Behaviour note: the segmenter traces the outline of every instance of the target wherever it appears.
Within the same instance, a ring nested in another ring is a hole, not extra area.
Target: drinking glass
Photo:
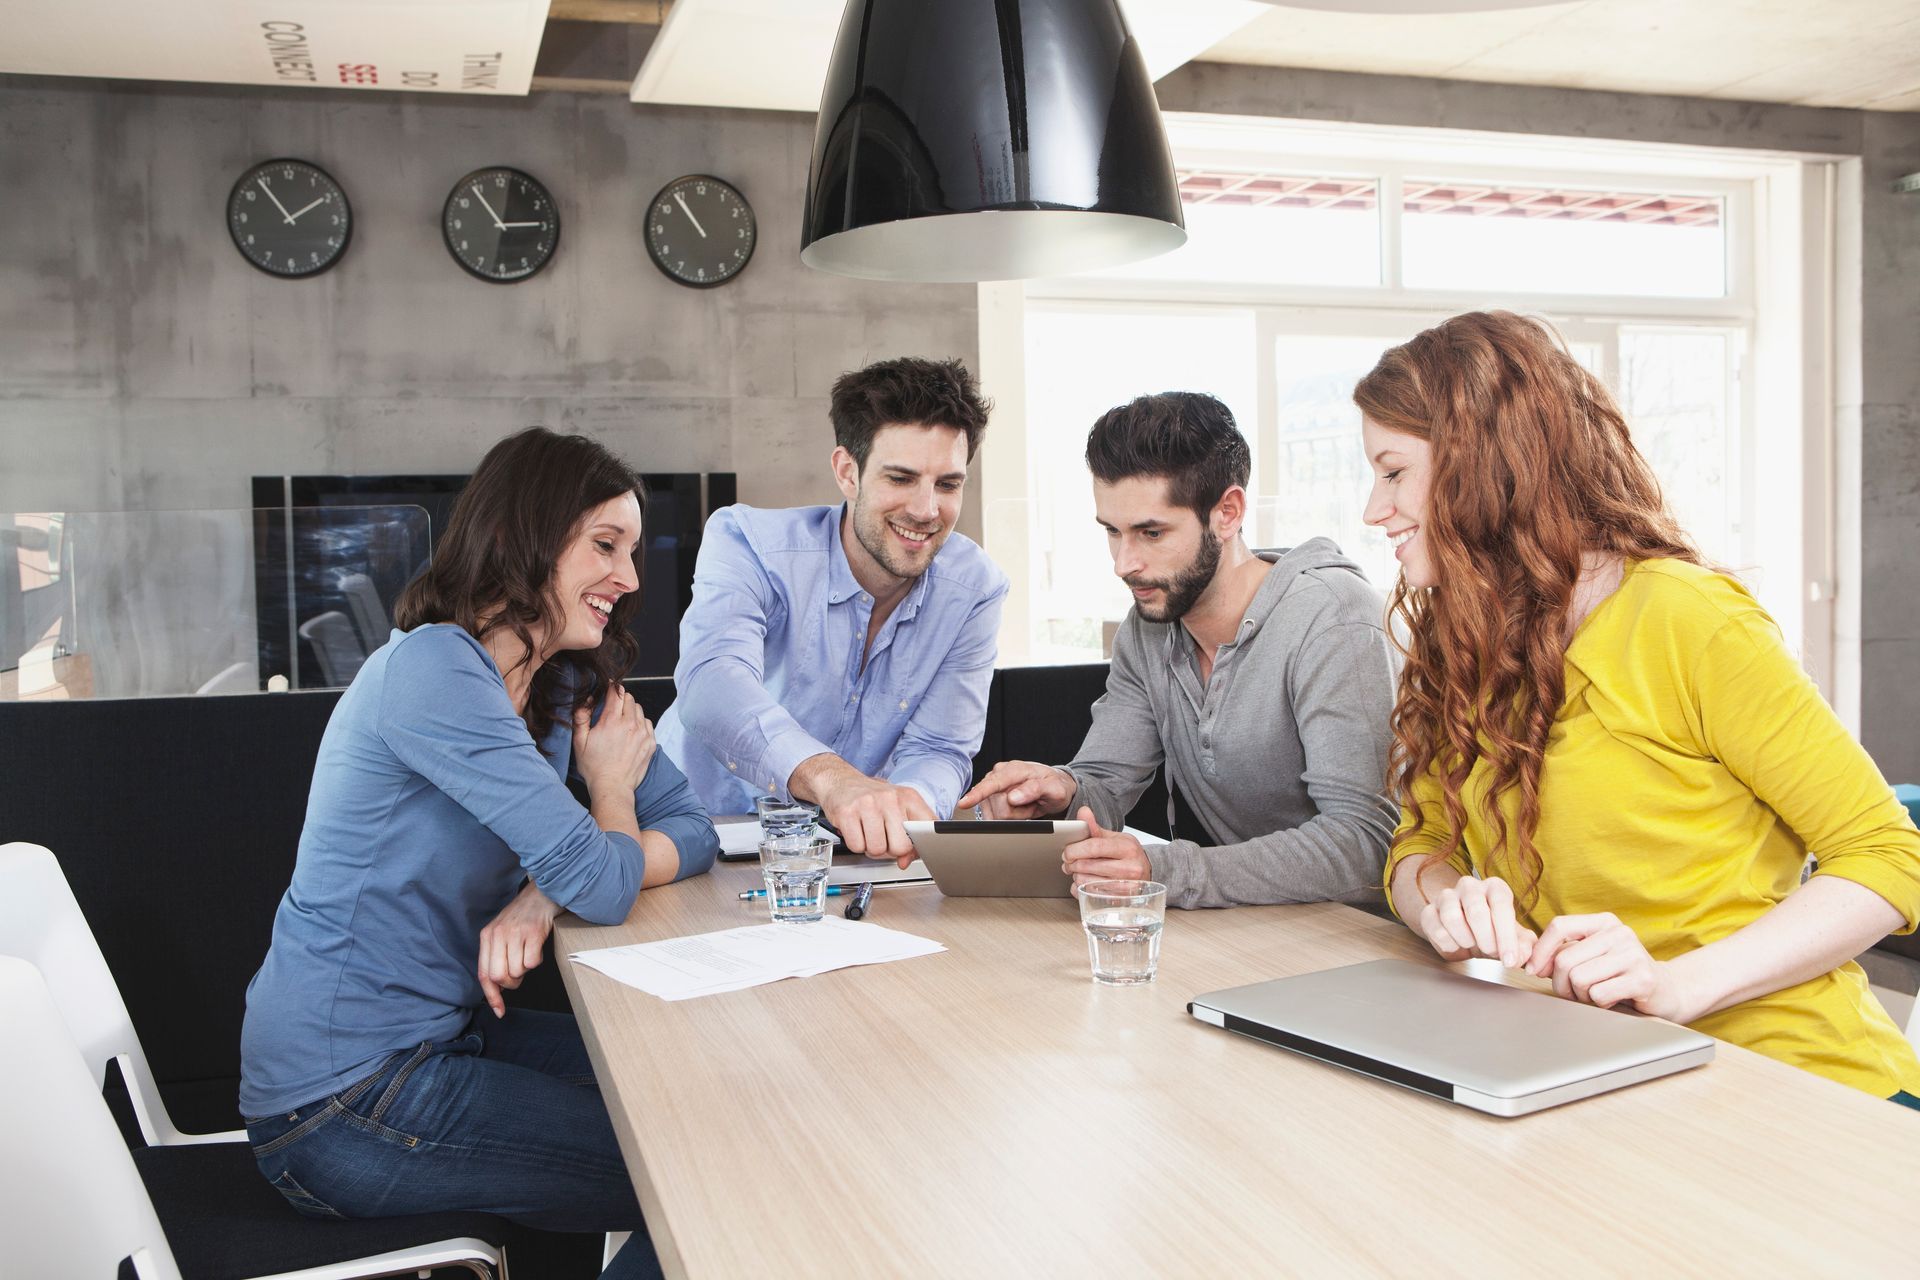
[[[1155,976],[1166,907],[1166,885],[1149,881],[1112,880],[1090,882],[1077,888],[1083,926],[1086,932],[1093,980],[1106,985],[1137,985],[1150,983]]]
[[[800,923],[820,921],[824,917],[826,892],[832,857],[832,841],[809,833],[768,837],[760,843],[759,852],[771,918],[775,923]]]
[[[756,797],[755,809],[764,837],[774,837],[811,834],[819,815],[819,809],[815,806],[799,800],[782,800],[774,795]]]

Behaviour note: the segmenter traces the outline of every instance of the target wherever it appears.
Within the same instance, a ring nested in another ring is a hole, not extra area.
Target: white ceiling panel
[[[1911,0],[1582,0],[1530,10],[1415,16],[1351,14],[1276,7],[1207,50],[1205,60],[1270,66],[1315,68],[1579,88],[1885,109],[1910,109],[1920,95],[1920,5]]]
[[[271,5],[242,0],[5,0],[5,38],[0,40],[0,72],[347,89],[524,95],[528,92],[548,11],[548,0],[277,0]]]
[[[843,0],[676,0],[634,81],[630,97],[636,102],[743,107],[817,112],[820,93],[844,5]],[[1223,36],[1272,11],[1257,0],[1122,0],[1122,7],[1139,42],[1151,76],[1158,79],[1217,43]]]

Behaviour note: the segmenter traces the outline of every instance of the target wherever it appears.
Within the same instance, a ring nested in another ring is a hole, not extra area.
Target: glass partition
[[[312,509],[0,513],[0,701],[193,695],[342,687],[388,635],[393,606],[406,583],[429,560],[429,516],[414,505]]]

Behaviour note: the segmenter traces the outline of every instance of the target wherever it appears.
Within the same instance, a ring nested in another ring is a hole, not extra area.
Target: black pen
[[[869,906],[874,888],[873,882],[862,882],[852,900],[847,905],[844,912],[845,919],[856,921],[862,919]]]

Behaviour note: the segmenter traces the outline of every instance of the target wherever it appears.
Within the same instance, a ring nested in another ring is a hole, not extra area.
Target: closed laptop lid
[[[1275,1043],[1388,1079],[1407,1074],[1500,1098],[1518,1098],[1711,1048],[1711,1038],[1661,1021],[1577,1003],[1548,994],[1483,981],[1440,968],[1393,960],[1380,960],[1209,993],[1191,1001],[1197,1017],[1204,1008],[1222,1016],[1208,1021],[1268,1039]],[[1422,1087],[1420,1080],[1400,1079],[1399,1083]]]

